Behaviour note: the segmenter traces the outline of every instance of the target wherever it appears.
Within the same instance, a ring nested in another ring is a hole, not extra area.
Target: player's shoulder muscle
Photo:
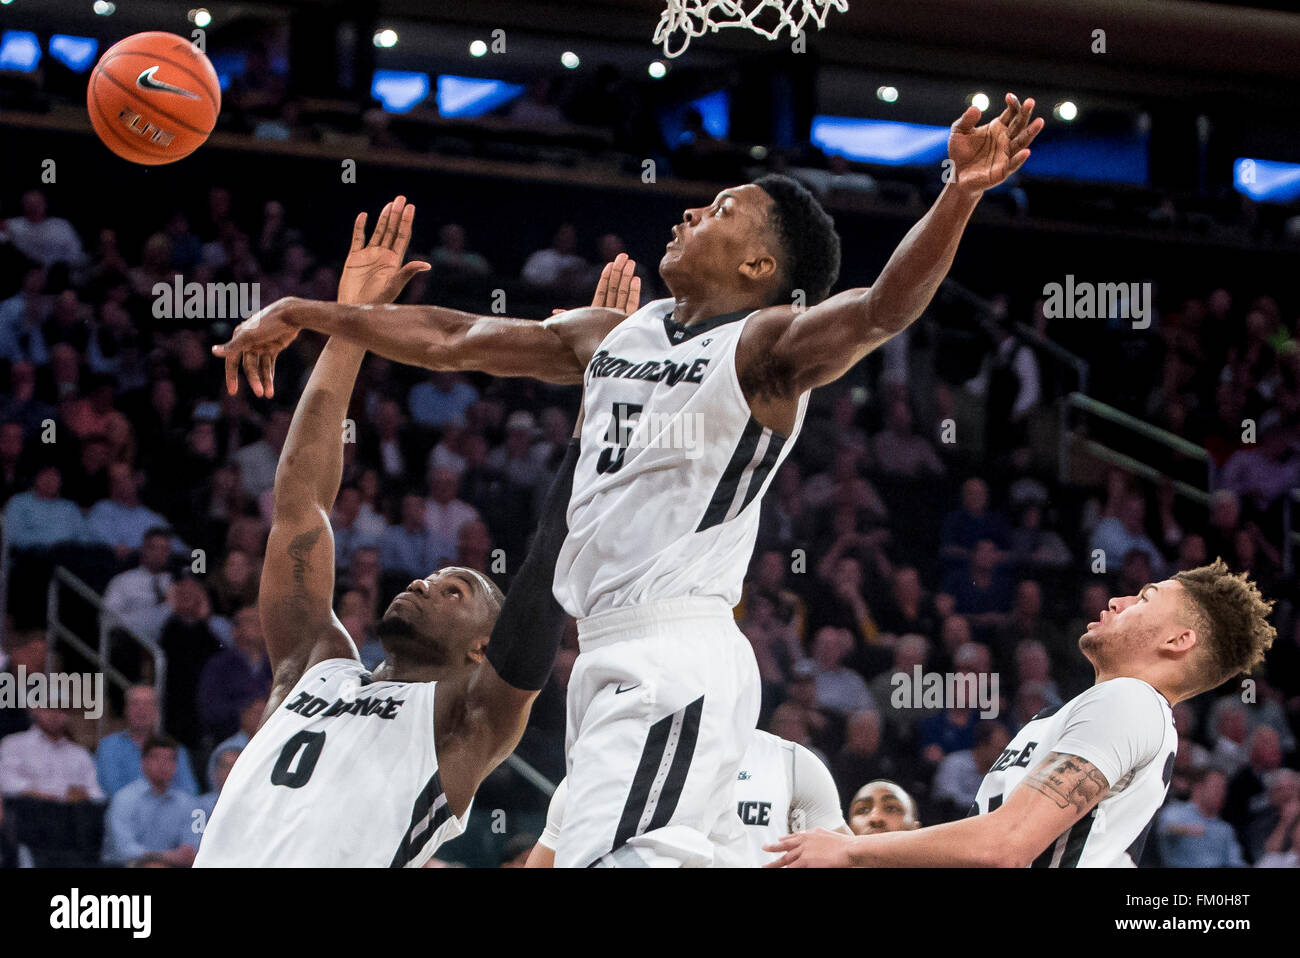
[[[626,319],[627,315],[617,310],[601,307],[582,307],[566,311],[543,321],[544,326],[555,333],[565,345],[569,347],[585,368],[601,342],[609,332]]]

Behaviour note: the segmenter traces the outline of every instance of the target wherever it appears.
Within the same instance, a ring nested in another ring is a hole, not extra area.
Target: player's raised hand
[[[764,846],[764,852],[783,853],[782,857],[764,866],[768,868],[851,867],[850,844],[855,837],[823,828],[819,828],[812,831],[797,832],[783,837],[772,844]]]
[[[635,275],[636,263],[625,253],[621,253],[603,268],[591,306],[618,310],[628,315],[636,311],[640,306],[641,278]],[[551,315],[557,315],[568,310],[554,309]]]
[[[1044,126],[1044,119],[1031,117],[1036,103],[1031,97],[1022,103],[1013,93],[1006,93],[1006,109],[998,117],[986,124],[977,126],[981,112],[973,105],[952,125],[948,145],[949,158],[953,161],[953,181],[963,190],[976,193],[995,187],[1019,169],[1030,156],[1029,146]]]
[[[603,307],[617,310],[629,315],[639,309],[641,286],[641,279],[635,275],[636,263],[625,253],[620,253],[613,262],[606,264],[603,270],[591,306],[596,307]]]
[[[429,262],[417,261],[402,264],[411,236],[415,207],[407,204],[404,196],[398,196],[383,209],[368,243],[365,238],[366,213],[360,213],[354,224],[351,247],[341,273],[338,291],[338,302],[358,304],[385,304],[394,302],[413,276],[431,268]]]
[[[225,379],[228,393],[233,396],[238,391],[238,369],[242,366],[255,395],[261,398],[271,398],[274,394],[274,362],[277,355],[292,342],[298,332],[298,327],[286,318],[300,300],[284,296],[237,325],[228,343],[212,346],[213,355],[225,359]]]

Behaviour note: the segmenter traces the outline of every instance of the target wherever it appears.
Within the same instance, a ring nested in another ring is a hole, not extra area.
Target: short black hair
[[[838,278],[841,260],[841,242],[833,221],[810,191],[795,179],[779,174],[768,174],[752,181],[771,197],[773,204],[770,215],[772,227],[782,246],[783,288],[780,292],[780,303],[794,299],[796,290],[803,290],[804,304],[813,305],[825,299]]]
[[[147,756],[149,752],[155,749],[168,749],[179,752],[179,747],[178,742],[170,736],[165,734],[155,734],[146,739],[141,749],[141,758]]]

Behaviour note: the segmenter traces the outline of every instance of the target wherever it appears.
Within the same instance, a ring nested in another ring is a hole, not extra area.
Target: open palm
[[[379,217],[369,243],[365,239],[366,213],[360,213],[355,221],[351,247],[340,276],[338,299],[344,303],[384,304],[393,302],[414,275],[430,268],[428,262],[418,261],[402,264],[409,243],[415,207],[406,203],[405,197],[400,196],[385,206]]]
[[[961,188],[975,193],[997,186],[1020,168],[1030,155],[1029,145],[1043,128],[1045,120],[1032,118],[1035,101],[1030,98],[1021,103],[1013,93],[1007,93],[1006,108],[997,118],[981,126],[976,125],[982,113],[973,105],[952,125],[948,145],[949,158],[953,161],[954,180]]]

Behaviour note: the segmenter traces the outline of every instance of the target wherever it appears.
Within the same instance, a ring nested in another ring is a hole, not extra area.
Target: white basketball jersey
[[[800,395],[795,427],[788,437],[761,426],[753,417],[737,377],[735,351],[749,312],[726,314],[688,328],[672,321],[673,299],[649,302],[607,334],[585,372],[584,425],[567,518],[569,532],[557,560],[554,593],[564,610],[578,618],[621,607],[686,596],[717,596],[736,606],[757,533],[760,498],[798,435],[809,395]]]
[[[470,809],[459,819],[452,815],[440,782],[434,744],[434,682],[412,683],[375,681],[356,659],[329,659],[310,668],[240,753],[202,835],[195,867],[418,867],[428,860],[441,843],[463,832]]]
[[[1092,811],[1059,837],[1032,863],[1031,867],[1133,867],[1139,858],[1156,814],[1166,797],[1177,749],[1177,736],[1169,703],[1154,687],[1139,679],[1124,677],[1099,683],[1062,706],[1042,711],[1022,728],[983,779],[971,814],[984,814],[998,808],[1021,780],[1051,752],[1075,755],[1092,763],[1110,783],[1110,790]]]
[[[835,829],[845,825],[835,784],[830,772],[817,756],[802,746],[760,730],[754,730],[737,778],[735,793],[737,812],[745,828],[746,835],[760,863],[774,860],[781,856],[763,850],[764,846],[794,832],[822,828]]]

